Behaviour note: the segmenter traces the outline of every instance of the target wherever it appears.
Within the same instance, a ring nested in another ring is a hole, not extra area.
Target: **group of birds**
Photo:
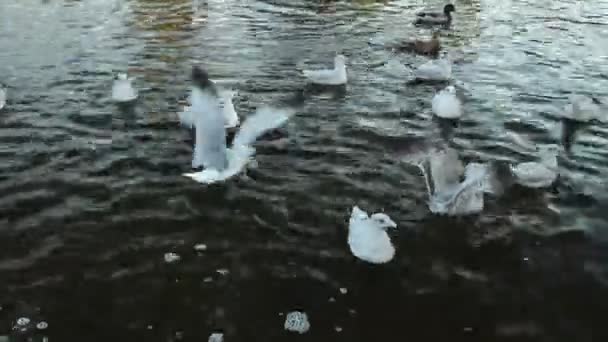
[[[227,180],[243,171],[252,160],[255,153],[254,143],[258,137],[283,125],[297,111],[298,101],[294,101],[282,106],[263,106],[247,117],[242,124],[232,102],[236,92],[231,89],[223,89],[210,79],[208,73],[200,67],[193,66],[191,76],[193,84],[189,98],[189,103],[178,115],[181,125],[194,131],[193,169],[204,168],[200,171],[183,174],[199,183],[210,184]],[[428,148],[421,156],[404,158],[405,161],[418,167],[424,177],[428,195],[428,207],[433,214],[459,216],[480,213],[484,208],[484,194],[499,196],[515,184],[531,188],[546,188],[554,184],[559,174],[557,157],[559,150],[557,145],[538,147],[518,136],[514,138],[514,142],[539,155],[539,160],[515,164],[502,161],[494,161],[487,163],[470,163],[465,166],[454,149],[444,146]],[[432,57],[413,71],[413,82],[447,83],[446,87],[435,94],[431,102],[432,113],[441,119],[456,120],[463,115],[463,104],[452,78],[452,58],[448,52],[439,58],[441,47],[438,31],[434,31],[431,40],[413,40],[391,47],[394,51],[415,53]],[[348,244],[353,255],[367,262],[378,264],[390,261],[396,252],[387,232],[387,228],[396,228],[397,224],[385,213],[368,214],[356,205],[352,210],[349,222]],[[344,86],[348,81],[345,55],[337,54],[334,59],[333,69],[315,70],[303,70],[302,74],[310,84],[334,87]],[[596,117],[599,101],[582,96],[575,99],[566,109],[565,121],[576,122],[588,121]],[[455,8],[454,4],[446,4],[442,12],[419,12],[415,21],[416,25],[450,25]],[[114,82],[112,97],[116,102],[133,102],[137,97],[137,92],[126,74],[120,74]],[[228,147],[226,130],[235,130],[240,127]]]
[[[224,181],[240,173],[253,159],[255,153],[254,142],[262,135],[283,125],[294,115],[304,99],[301,93],[295,99],[282,105],[260,107],[241,123],[232,101],[237,92],[219,87],[201,67],[193,66],[191,78],[193,83],[189,97],[189,103],[178,115],[181,125],[193,131],[195,140],[191,168],[203,170],[183,174],[195,181],[206,184]],[[545,188],[554,184],[559,174],[557,157],[559,151],[558,146],[538,147],[517,137],[514,142],[540,155],[537,161],[516,164],[500,161],[463,164],[455,150],[445,146],[427,149],[421,156],[409,157],[405,161],[418,167],[424,177],[429,199],[428,205],[431,213],[454,216],[468,215],[481,212],[484,207],[484,194],[500,195],[516,184],[532,188]],[[432,57],[413,71],[413,81],[447,83],[446,87],[435,94],[431,102],[432,112],[441,119],[456,120],[463,115],[463,105],[452,78],[452,59],[449,53],[439,58],[441,47],[438,31],[434,31],[430,41],[413,40],[392,47],[393,51],[408,52],[425,55]],[[353,254],[362,260],[373,263],[385,263],[393,258],[395,251],[386,230],[398,226],[386,213],[369,214],[356,206],[352,210],[349,222],[348,243]],[[601,118],[600,100],[577,94],[564,111],[563,137],[573,137],[576,130],[572,128]],[[338,54],[334,59],[334,68],[323,70],[303,70],[302,74],[310,84],[334,87],[344,86],[348,81],[345,55]],[[119,103],[133,103],[138,97],[138,93],[127,74],[121,73],[115,78],[112,89],[112,99]],[[454,4],[446,4],[442,12],[419,12],[415,21],[416,25],[450,25],[455,8]],[[6,86],[0,86],[0,110],[6,104]],[[229,147],[227,141],[227,130],[235,130],[239,127]],[[564,138],[564,147],[569,148],[572,138]]]

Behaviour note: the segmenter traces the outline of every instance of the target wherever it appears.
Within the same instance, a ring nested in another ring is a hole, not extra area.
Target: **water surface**
[[[583,129],[570,155],[560,154],[561,178],[555,190],[538,192],[518,190],[498,200],[489,200],[483,214],[459,219],[432,216],[426,206],[426,192],[420,171],[395,157],[422,140],[443,137],[429,107],[436,86],[406,86],[404,74],[388,60],[414,66],[427,61],[424,57],[396,56],[372,43],[430,35],[430,30],[410,25],[415,12],[424,6],[441,8],[442,1],[395,1],[213,0],[194,6],[190,0],[0,1],[0,81],[9,84],[9,101],[0,116],[0,337],[56,341],[205,341],[213,331],[224,331],[226,341],[523,341],[606,341],[608,261],[607,205],[603,181],[608,174],[608,126],[596,125]],[[512,143],[508,133],[518,133],[541,145],[557,142],[560,110],[571,93],[591,94],[608,100],[608,1],[458,0],[454,26],[441,34],[445,47],[465,56],[454,68],[455,77],[469,87],[465,116],[447,139],[466,161],[531,161],[536,156]],[[203,64],[218,83],[239,90],[234,106],[243,117],[260,105],[273,103],[303,88],[301,68],[329,66],[335,53],[347,55],[350,81],[343,96],[312,96],[277,138],[258,142],[258,167],[227,183],[204,187],[180,175],[189,170],[192,152],[188,132],[179,127],[177,115],[188,92],[190,67]],[[400,226],[393,236],[398,252],[391,264],[369,267],[351,256],[346,243],[347,221],[353,204],[369,211],[385,210]],[[127,71],[135,77],[141,98],[131,112],[118,108],[109,99],[113,75]],[[284,314],[303,309],[310,317],[312,329],[302,337],[283,331]],[[33,320],[25,331],[12,330],[17,319],[24,316]],[[181,261],[167,265],[162,257],[167,252],[179,253]],[[46,320],[49,329],[37,331],[32,324]],[[198,242],[208,246],[202,253],[192,249]]]

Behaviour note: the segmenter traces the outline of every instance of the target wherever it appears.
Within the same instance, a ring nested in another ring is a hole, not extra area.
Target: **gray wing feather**
[[[248,117],[242,124],[240,129],[236,135],[233,142],[233,146],[250,146],[260,136],[268,131],[276,128],[285,123],[294,112],[294,109],[288,108],[280,109],[269,107],[264,107],[259,109],[253,114]]]

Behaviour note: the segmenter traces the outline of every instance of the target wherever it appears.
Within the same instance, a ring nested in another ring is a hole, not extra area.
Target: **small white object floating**
[[[286,319],[284,325],[284,329],[288,331],[295,332],[302,334],[307,332],[310,328],[310,324],[306,313],[298,311],[294,311],[287,314]]]
[[[138,95],[137,90],[133,88],[132,84],[133,78],[128,78],[127,74],[121,72],[114,81],[112,89],[112,97],[113,101],[122,103],[134,101]]]
[[[342,55],[337,55],[334,59],[334,69],[316,70],[303,70],[302,72],[305,77],[313,84],[325,85],[342,85],[347,83],[347,76],[345,62],[346,64],[346,57]]]
[[[395,249],[386,230],[388,228],[396,228],[397,224],[391,220],[389,216],[383,213],[376,213],[370,216],[366,212],[355,206],[352,210],[351,216],[349,221],[348,244],[353,255],[362,260],[370,263],[379,264],[389,262],[394,257]]]
[[[7,97],[7,87],[1,84],[0,85],[0,111],[5,106]]]
[[[173,263],[178,261],[182,258],[178,254],[171,252],[164,254],[164,259],[166,263]]]
[[[207,250],[207,246],[208,245],[200,243],[202,244],[196,244],[194,247],[194,249],[198,252],[206,251]]]
[[[559,174],[558,163],[557,159],[558,151],[557,145],[540,148],[540,162],[526,162],[515,165],[510,168],[515,177],[515,181],[520,185],[531,188],[542,188],[551,186],[557,179]]]
[[[46,330],[48,327],[48,323],[44,321],[40,321],[42,322],[37,323],[36,328],[39,330]]]
[[[209,337],[208,342],[223,342],[223,333],[212,333]]]
[[[348,293],[348,289],[346,288],[341,288],[339,289],[340,293],[344,295]]]
[[[448,119],[457,119],[461,117],[463,112],[461,100],[457,96],[455,87],[450,85],[436,94],[432,100],[432,109],[435,115],[441,118]]]
[[[27,325],[32,321],[27,317],[19,317],[16,322],[18,326],[22,327]]]
[[[229,270],[227,269],[220,269],[216,270],[217,273],[223,276],[225,276],[229,274]]]

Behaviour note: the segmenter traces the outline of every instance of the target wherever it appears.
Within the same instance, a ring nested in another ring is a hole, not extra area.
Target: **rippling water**
[[[570,155],[560,155],[561,178],[554,192],[518,192],[489,203],[482,215],[459,219],[435,217],[427,210],[425,189],[418,169],[399,162],[396,153],[439,131],[429,109],[435,86],[405,86],[404,78],[387,60],[416,65],[425,61],[424,57],[394,56],[368,41],[392,41],[430,33],[411,25],[413,14],[423,6],[442,7],[442,1],[211,0],[198,6],[187,0],[22,0],[0,2],[0,81],[10,85],[8,105],[0,113],[0,338],[64,341],[205,341],[213,331],[224,331],[227,341],[396,341],[475,340],[607,341],[605,322],[608,299],[608,204],[603,181],[608,174],[608,126],[585,127]],[[465,54],[454,75],[470,88],[464,118],[448,138],[466,160],[529,160],[535,157],[511,142],[509,131],[543,144],[557,141],[560,111],[569,93],[580,92],[608,100],[608,1],[540,0],[458,0],[454,26],[441,32],[445,47]],[[179,127],[177,116],[188,91],[191,65],[205,64],[214,80],[239,90],[234,104],[241,114],[303,88],[300,68],[328,66],[337,51],[347,55],[350,81],[344,96],[314,96],[286,127],[282,138],[258,143],[258,167],[227,183],[205,187],[180,175],[190,169],[191,151],[188,132]],[[369,267],[352,257],[345,242],[350,207],[356,204],[369,211],[385,210],[400,226],[394,237],[397,258],[385,266]],[[132,112],[119,109],[108,99],[114,73],[128,71],[135,78],[141,97]],[[282,330],[285,313],[303,309],[311,319],[311,331],[299,337]],[[13,330],[19,316],[49,323],[48,330]],[[162,258],[167,251],[181,254],[181,261],[168,264]],[[194,244],[206,243],[206,251],[195,252]]]

